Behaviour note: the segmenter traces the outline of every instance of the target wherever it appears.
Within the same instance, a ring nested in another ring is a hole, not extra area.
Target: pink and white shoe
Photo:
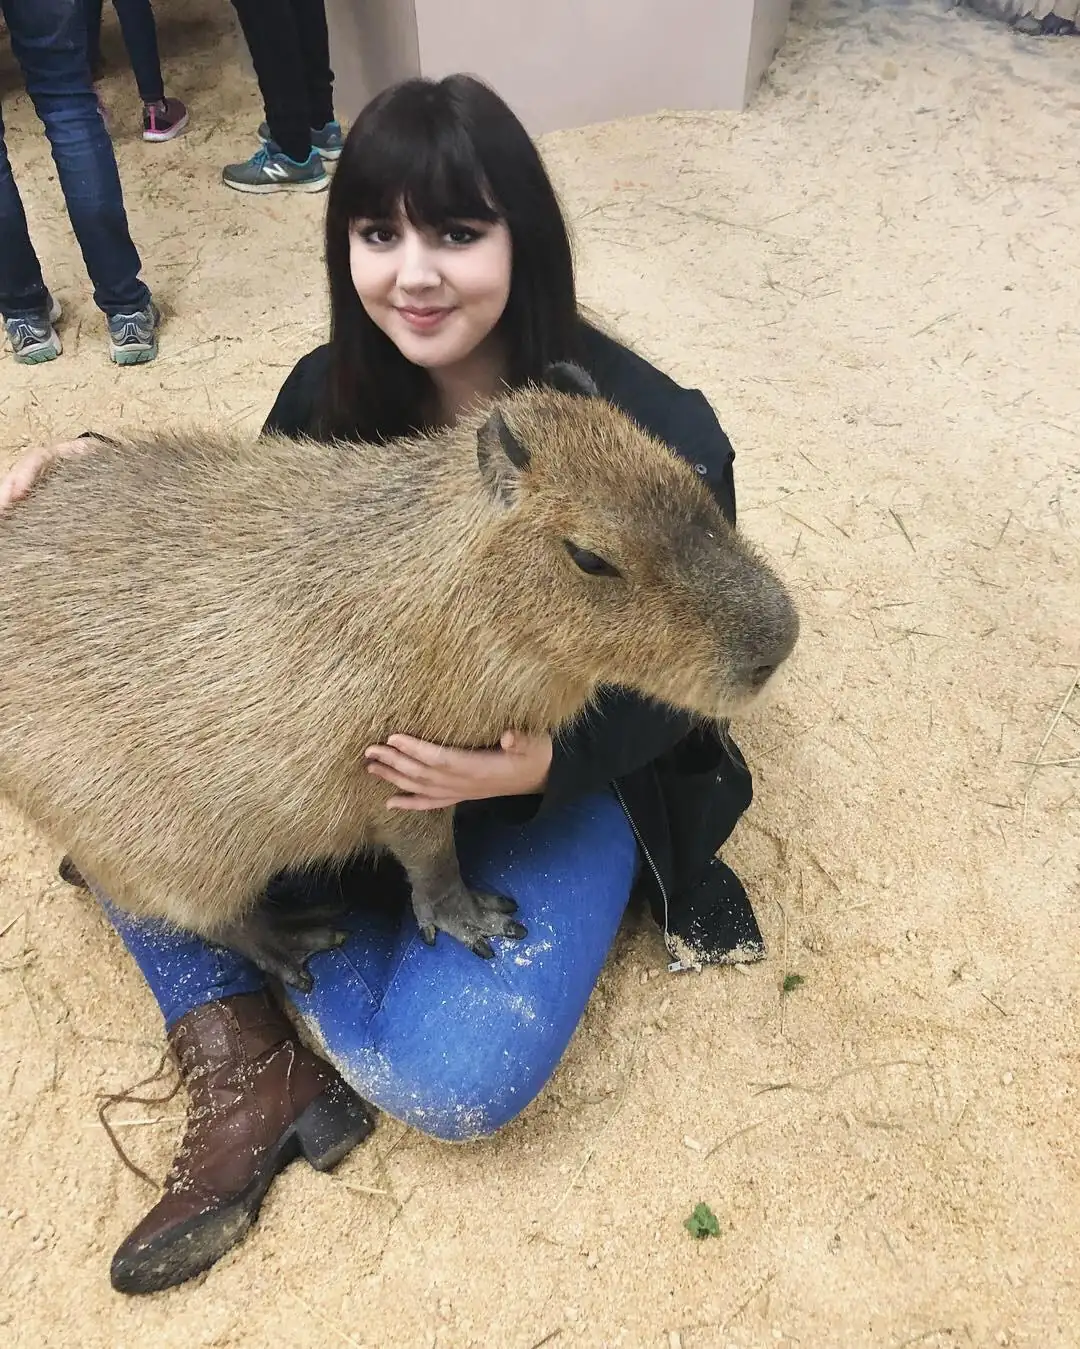
[[[143,140],[150,142],[162,142],[170,140],[180,134],[187,126],[189,118],[187,108],[182,101],[172,98],[167,98],[157,103],[144,104],[143,128]]]

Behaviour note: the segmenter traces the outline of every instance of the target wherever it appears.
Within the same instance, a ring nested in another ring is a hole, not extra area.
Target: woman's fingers
[[[0,482],[0,510],[4,509],[27,495],[31,486],[49,459],[48,451],[36,450],[20,457]]]
[[[384,746],[367,749],[366,756],[369,771],[378,776],[402,786],[407,790],[429,783],[431,778],[430,770],[426,764],[418,762],[408,755]]]
[[[94,448],[96,442],[88,438],[82,438],[72,441],[62,442],[50,447],[40,447],[25,452],[16,462],[0,482],[0,511],[24,498],[47,467],[56,459],[68,455],[85,453]]]
[[[425,810],[444,809],[455,806],[460,803],[457,798],[449,797],[418,795],[398,795],[390,798],[387,803],[389,809],[419,811]]]
[[[390,748],[431,767],[444,767],[455,751],[441,745],[414,738],[406,735],[395,734],[388,737],[386,743]]]

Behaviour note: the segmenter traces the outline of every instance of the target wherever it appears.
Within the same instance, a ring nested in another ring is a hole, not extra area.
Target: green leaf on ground
[[[710,1236],[719,1236],[720,1232],[719,1224],[715,1215],[708,1205],[702,1202],[697,1204],[690,1217],[684,1220],[683,1224],[693,1237],[700,1239]]]

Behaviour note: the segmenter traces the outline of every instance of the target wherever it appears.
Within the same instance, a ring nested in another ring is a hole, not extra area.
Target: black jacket
[[[761,936],[742,884],[715,856],[752,800],[751,776],[740,753],[730,740],[726,746],[715,733],[692,728],[690,717],[616,688],[605,690],[591,716],[557,738],[547,784],[542,796],[502,799],[491,806],[520,821],[609,784],[616,791],[634,829],[643,859],[640,888],[664,934],[675,964],[690,965],[722,960],[759,958],[763,951]],[[709,486],[730,522],[735,522],[734,451],[701,392],[683,388],[641,358],[590,326],[583,325],[578,356],[605,397],[688,460]],[[264,431],[292,435],[312,435],[329,365],[329,347],[324,345],[303,356],[288,376],[266,420]]]

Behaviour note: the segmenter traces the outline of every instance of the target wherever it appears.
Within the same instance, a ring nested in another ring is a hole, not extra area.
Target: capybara
[[[450,811],[389,811],[384,803],[397,789],[365,771],[364,749],[397,732],[467,749],[495,745],[506,730],[553,733],[583,712],[600,685],[619,685],[707,718],[726,719],[751,699],[796,643],[798,620],[786,588],[730,526],[694,469],[605,400],[579,368],[561,363],[538,384],[491,401],[447,431],[378,445],[334,444],[191,431],[134,436],[58,462],[24,502],[0,516],[0,792],[67,850],[79,870],[125,910],[162,919],[247,953],[263,968],[302,988],[311,984],[304,962],[334,935],[275,928],[258,902],[272,876],[318,862],[341,862],[364,849],[392,852],[408,873],[416,917],[428,942],[441,929],[488,957],[490,935],[523,936],[508,897],[470,892],[461,881]]]

